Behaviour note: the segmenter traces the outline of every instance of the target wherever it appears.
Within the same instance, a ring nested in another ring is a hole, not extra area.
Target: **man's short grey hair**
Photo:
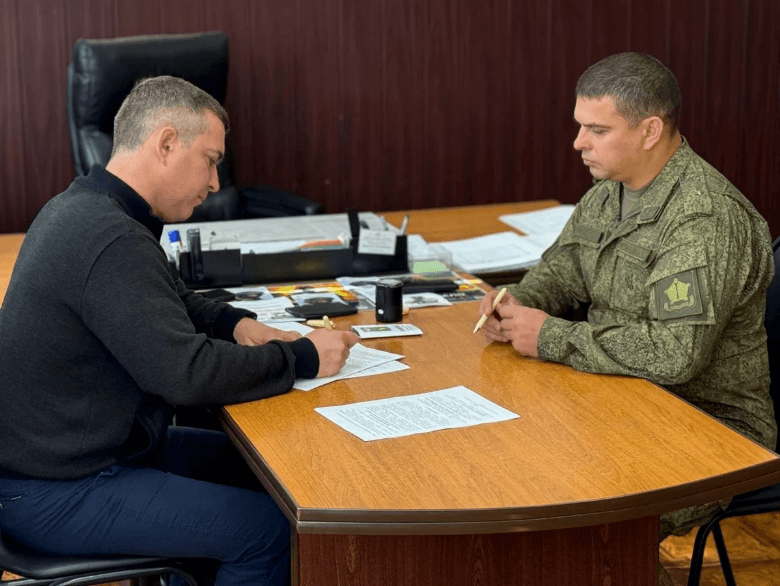
[[[185,145],[190,146],[193,140],[208,129],[205,111],[210,110],[221,120],[227,133],[229,126],[229,120],[226,111],[212,96],[186,80],[170,76],[159,76],[140,80],[135,86],[122,104],[114,120],[114,133],[112,157],[117,153],[134,152],[144,143],[154,130],[165,124],[174,126]]]
[[[678,128],[681,100],[678,82],[672,72],[653,56],[639,53],[628,52],[609,56],[590,66],[581,76],[576,86],[576,97],[581,98],[600,99],[607,96],[613,98],[617,110],[633,127],[650,116],[659,116],[672,133]]]

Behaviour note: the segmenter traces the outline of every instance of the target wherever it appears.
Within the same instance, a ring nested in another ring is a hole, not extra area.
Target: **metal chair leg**
[[[691,557],[691,561],[687,584],[687,586],[699,586],[703,563],[703,558],[707,540],[710,532],[713,528],[718,523],[717,519],[713,519],[707,524],[700,526],[695,539]]]
[[[722,572],[727,586],[736,586],[736,584],[722,532],[719,523],[715,523],[712,529],[713,536],[719,556]]]

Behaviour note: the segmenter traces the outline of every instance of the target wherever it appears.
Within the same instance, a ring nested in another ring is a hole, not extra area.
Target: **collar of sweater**
[[[85,188],[105,194],[111,198],[132,218],[144,225],[159,240],[162,234],[164,222],[152,213],[151,207],[136,191],[123,181],[108,171],[102,165],[96,164],[91,167],[89,174],[84,177],[79,177],[76,181]]]

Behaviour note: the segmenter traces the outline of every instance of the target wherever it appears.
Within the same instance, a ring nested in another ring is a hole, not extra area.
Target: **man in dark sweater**
[[[224,109],[210,96],[182,79],[158,76],[139,83],[124,102],[115,120],[114,152],[106,168],[97,166],[45,205],[26,234],[0,314],[0,525],[4,533],[37,549],[59,554],[119,553],[210,558],[220,561],[215,580],[218,585],[285,584],[289,581],[289,524],[267,494],[246,488],[253,479],[223,433],[171,427],[173,406],[213,406],[260,399],[289,391],[295,379],[334,375],[343,365],[358,337],[349,332],[318,330],[304,337],[258,324],[253,313],[207,299],[187,289],[172,272],[159,240],[164,222],[185,221],[209,193],[219,189],[216,166],[223,154],[228,121]]]

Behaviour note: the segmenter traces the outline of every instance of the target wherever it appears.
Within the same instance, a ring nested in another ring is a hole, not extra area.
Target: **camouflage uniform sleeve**
[[[551,315],[564,315],[569,309],[576,309],[579,305],[590,301],[587,287],[580,264],[579,256],[574,248],[561,244],[571,240],[571,235],[581,213],[581,209],[578,205],[557,240],[544,252],[541,263],[531,268],[520,283],[507,287],[507,291],[524,305],[540,309]]]
[[[632,299],[619,299],[620,295],[637,295],[646,308],[646,319],[615,311],[623,317],[601,321],[573,322],[554,317],[546,319],[540,334],[538,345],[540,357],[570,365],[581,371],[639,376],[663,385],[681,384],[696,376],[709,363],[716,342],[738,306],[743,312],[763,314],[766,287],[772,275],[773,267],[768,231],[757,232],[744,210],[735,205],[709,214],[672,211],[672,218],[661,237],[656,260],[649,277],[637,292],[616,292],[612,309],[622,300],[627,306]]]

